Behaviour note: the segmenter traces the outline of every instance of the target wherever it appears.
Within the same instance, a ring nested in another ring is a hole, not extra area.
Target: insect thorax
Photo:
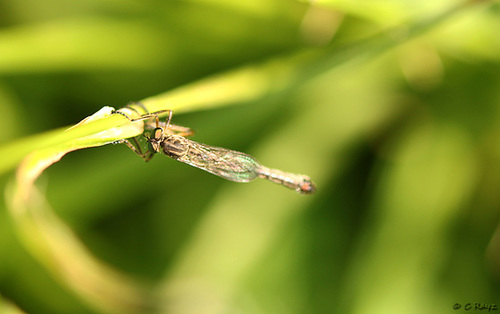
[[[187,154],[189,148],[187,140],[184,137],[176,135],[167,135],[161,143],[162,148],[164,154],[172,158],[176,159],[182,157]]]

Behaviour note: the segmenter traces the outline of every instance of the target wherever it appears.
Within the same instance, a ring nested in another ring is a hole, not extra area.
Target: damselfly
[[[146,119],[155,118],[155,124],[145,124],[152,129],[150,135],[145,135],[148,142],[148,152],[143,153],[136,138],[131,139],[134,143],[124,139],[118,142],[125,144],[146,161],[150,160],[156,153],[162,153],[173,159],[203,170],[228,180],[236,182],[248,182],[258,177],[284,186],[303,194],[311,194],[317,189],[309,177],[305,175],[289,173],[263,166],[253,157],[244,153],[224,148],[212,146],[196,142],[186,138],[194,134],[190,128],[170,124],[172,113],[171,109],[144,115],[136,119],[131,119],[122,112],[116,112],[123,115],[133,122]],[[165,122],[160,122],[158,114],[168,112],[169,116]]]

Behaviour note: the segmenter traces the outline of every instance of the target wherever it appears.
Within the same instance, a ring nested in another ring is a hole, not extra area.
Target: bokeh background
[[[103,293],[92,291],[94,276],[80,276],[77,271],[68,282],[56,265],[47,266],[47,254],[25,243],[4,199],[0,205],[0,311],[38,313],[371,313],[461,313],[468,303],[500,307],[500,253],[499,206],[500,170],[500,4],[495,1],[387,1],[199,0],[173,1],[134,0],[66,1],[4,0],[0,2],[0,147],[14,144],[25,137],[77,123],[106,105],[116,107],[242,67],[286,69],[294,79],[262,80],[260,87],[270,86],[269,91],[251,99],[174,114],[174,123],[194,128],[198,142],[235,149],[253,155],[267,166],[309,175],[317,184],[318,192],[306,197],[260,179],[244,185],[230,182],[159,155],[147,164],[121,144],[72,152],[47,170],[37,182],[54,212],[89,250],[80,259],[92,258],[109,267],[114,274],[94,272],[103,282]],[[15,167],[1,166],[2,191],[14,177]],[[125,286],[105,285],[116,276],[127,278]],[[69,260],[79,259],[68,249],[58,251]]]

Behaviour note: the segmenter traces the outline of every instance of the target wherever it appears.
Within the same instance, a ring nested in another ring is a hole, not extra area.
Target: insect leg
[[[154,118],[155,118],[157,126],[158,124],[159,126],[159,120],[158,116],[163,113],[168,112],[169,112],[169,118],[167,124],[170,120],[172,115],[172,110],[166,109],[168,110],[162,110],[151,113],[148,113],[143,115],[138,118],[131,118],[126,114],[123,112],[119,110],[114,111],[112,114],[119,114],[123,116],[129,120],[131,122],[135,122],[147,119]]]
[[[178,135],[184,137],[188,137],[194,135],[194,131],[188,127],[185,127],[177,125],[170,124],[168,127],[168,131],[170,131],[166,133]],[[169,132],[172,131],[174,132]]]
[[[142,158],[147,162],[153,158],[154,154],[155,153],[149,152],[143,153],[140,147],[140,145],[136,137],[132,138],[130,139],[132,140],[124,139],[120,140],[113,143],[114,144],[122,144],[122,143],[126,145],[135,153]]]

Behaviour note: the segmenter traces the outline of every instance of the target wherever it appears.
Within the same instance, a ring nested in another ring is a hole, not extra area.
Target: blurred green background
[[[500,242],[498,189],[500,185],[500,4],[495,1],[369,1],[217,0],[161,1],[146,0],[64,1],[5,0],[0,3],[0,148],[17,143],[22,138],[76,123],[107,105],[119,108],[132,101],[149,97],[242,67],[278,69],[282,75],[258,82],[265,92],[249,99],[174,114],[173,123],[194,128],[196,141],[246,152],[267,166],[309,175],[317,184],[318,193],[305,197],[261,179],[244,185],[230,182],[159,155],[147,164],[121,144],[72,152],[45,172],[37,182],[55,213],[89,250],[81,258],[62,243],[54,249],[71,263],[80,259],[90,277],[75,271],[70,278],[62,276],[65,263],[49,266],[50,254],[27,244],[4,199],[0,205],[0,311],[39,313],[375,313],[461,313],[468,303],[500,306]],[[3,191],[12,180],[16,169],[8,166],[0,175]],[[111,273],[102,273],[85,263],[88,257],[108,266]],[[123,286],[105,285],[117,278],[127,278]]]

